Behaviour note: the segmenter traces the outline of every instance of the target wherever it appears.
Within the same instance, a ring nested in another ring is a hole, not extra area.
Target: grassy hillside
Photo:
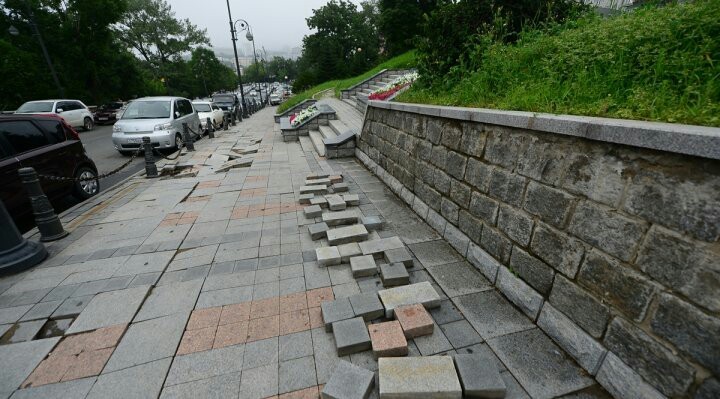
[[[302,92],[296,94],[279,106],[277,112],[280,113],[320,92],[332,89],[339,98],[340,91],[350,87],[360,82],[385,69],[398,69],[411,68],[415,66],[415,51],[410,51],[388,60],[380,64],[374,68],[361,75],[346,79],[328,81]]]
[[[445,83],[443,87],[414,87],[402,94],[396,101],[476,107],[636,119],[720,126],[720,0],[698,0],[656,8],[650,7],[604,19],[594,16],[560,26],[550,31],[526,33],[517,44],[507,45],[478,40],[474,51],[473,66],[460,66],[454,75],[462,78]]]

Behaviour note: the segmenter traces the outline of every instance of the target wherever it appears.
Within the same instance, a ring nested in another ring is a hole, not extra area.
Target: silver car
[[[196,133],[201,132],[199,116],[192,105],[190,100],[180,97],[146,97],[134,100],[130,103],[120,119],[113,127],[112,139],[115,149],[124,155],[129,154],[141,147],[143,137],[148,136],[154,148],[175,150],[183,146],[183,124],[187,123],[189,128]]]

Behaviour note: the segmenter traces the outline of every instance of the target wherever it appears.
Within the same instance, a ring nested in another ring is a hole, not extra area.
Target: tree
[[[291,80],[296,78],[298,69],[297,65],[297,61],[293,60],[293,59],[275,56],[268,63],[267,67],[268,73],[270,78],[280,81],[286,78]]]
[[[176,61],[181,55],[190,51],[194,48],[201,45],[210,45],[206,30],[198,28],[187,19],[179,20],[175,18],[175,14],[168,3],[164,0],[128,0],[129,4],[128,11],[118,26],[120,39],[128,46],[138,52],[143,59],[154,67],[161,68],[170,61]]]
[[[196,82],[196,87],[192,94],[194,96],[207,96],[222,89],[229,89],[235,87],[237,78],[234,71],[220,62],[213,51],[207,48],[199,47],[192,51],[192,55],[189,64],[192,75],[187,78]]]
[[[417,36],[421,34],[426,16],[435,9],[437,5],[437,1],[433,0],[379,0],[378,4],[379,12],[377,20],[377,24],[379,32],[384,42],[384,51],[387,56],[393,56],[398,55],[414,48]]]

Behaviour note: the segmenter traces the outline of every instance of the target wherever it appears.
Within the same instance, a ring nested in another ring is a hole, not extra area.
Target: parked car
[[[127,108],[120,119],[113,127],[112,139],[115,149],[124,155],[128,155],[141,147],[143,136],[149,137],[154,148],[171,150],[175,151],[183,146],[183,124],[187,123],[190,129],[195,132],[201,132],[200,121],[197,113],[188,99],[180,97],[146,97],[134,100]]]
[[[232,118],[240,119],[242,111],[242,107],[239,99],[237,95],[233,93],[217,93],[212,96],[212,102],[216,104],[220,108],[224,111],[225,114]]]
[[[27,102],[20,106],[15,112],[15,114],[58,114],[70,125],[75,128],[81,128],[86,131],[91,131],[94,127],[94,119],[92,113],[85,104],[78,100],[63,99],[59,100],[44,100]]]
[[[39,179],[44,192],[52,203],[70,194],[80,199],[87,199],[97,194],[100,190],[96,165],[88,156],[77,132],[62,118],[56,115],[2,115],[0,119],[0,189],[0,197],[17,224],[30,216],[32,209],[26,192],[20,181],[18,170],[24,167],[33,167],[37,174],[92,179],[84,182],[62,181]]]
[[[112,124],[116,122],[118,118],[118,112],[124,107],[125,103],[120,101],[117,101],[102,105],[96,110],[94,114],[94,118],[95,124],[99,125],[108,124]]]
[[[194,101],[193,106],[198,113],[198,114],[202,128],[205,133],[209,133],[209,126],[207,126],[207,118],[210,118],[213,128],[216,129],[223,125],[224,113],[216,104],[206,101]]]
[[[271,95],[270,93],[269,101],[271,105],[278,105],[283,101],[277,93],[272,93]]]

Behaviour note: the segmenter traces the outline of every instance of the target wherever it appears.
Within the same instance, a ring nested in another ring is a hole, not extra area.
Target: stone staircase
[[[346,90],[341,90],[341,97],[343,101],[357,109],[362,114],[364,114],[367,104],[369,94],[373,91],[381,88],[390,83],[395,79],[411,71],[412,70],[388,70],[386,69]]]

